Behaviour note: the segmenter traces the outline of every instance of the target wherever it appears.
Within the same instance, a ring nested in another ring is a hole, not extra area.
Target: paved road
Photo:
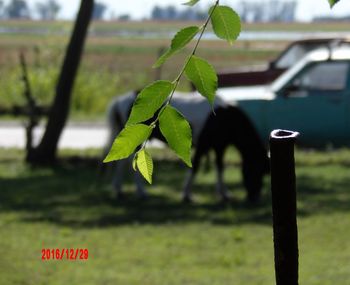
[[[64,130],[59,142],[59,148],[77,149],[100,148],[105,147],[109,133],[105,124],[101,123],[69,123]],[[6,122],[0,121],[0,148],[24,148],[26,142],[25,133],[25,129],[19,122]],[[43,133],[44,127],[40,126],[34,129],[34,145],[38,144]],[[153,147],[160,148],[164,146],[162,142],[155,140],[153,140],[147,145]]]
[[[59,142],[59,148],[85,149],[88,148],[99,148],[104,146],[107,140],[108,135],[108,131],[105,125],[101,124],[75,123],[71,124],[68,124],[64,130]],[[0,125],[0,147],[4,148],[8,148],[12,147],[21,148],[25,147],[25,129],[20,123],[14,122],[2,122]],[[41,125],[34,130],[34,145],[39,142],[44,130]]]

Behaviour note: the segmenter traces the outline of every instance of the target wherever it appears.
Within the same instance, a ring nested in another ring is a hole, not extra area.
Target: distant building
[[[297,3],[296,1],[280,1],[276,0],[258,1],[246,1],[244,0],[240,2],[238,9],[242,21],[247,22],[294,22],[295,18]]]
[[[179,10],[174,6],[170,5],[165,7],[156,6],[154,7],[151,13],[151,19],[156,20],[201,20],[206,19],[207,15],[206,11],[202,11],[197,9],[191,8],[183,9]]]

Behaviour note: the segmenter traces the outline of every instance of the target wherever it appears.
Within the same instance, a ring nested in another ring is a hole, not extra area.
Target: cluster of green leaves
[[[240,19],[236,12],[228,6],[221,6],[217,0],[213,6],[208,10],[208,18],[202,26],[190,26],[182,29],[174,36],[168,49],[156,62],[153,67],[157,68],[163,64],[173,55],[181,50],[197,36],[196,44],[191,53],[186,59],[183,67],[174,81],[159,80],[152,83],[144,88],[138,95],[134,103],[128,120],[125,127],[119,134],[115,140],[104,162],[109,162],[126,158],[133,154],[138,147],[141,146],[134,156],[133,163],[134,170],[138,170],[149,183],[152,183],[153,163],[151,156],[145,149],[146,143],[156,125],[158,124],[161,132],[171,149],[191,168],[191,156],[192,134],[190,125],[184,117],[178,110],[171,106],[171,101],[174,93],[183,74],[193,83],[201,95],[205,97],[212,106],[214,102],[217,85],[217,76],[215,70],[206,60],[195,55],[198,45],[207,26],[211,21],[213,30],[217,37],[226,40],[231,44],[236,40],[241,30]],[[201,0],[191,0],[184,5],[193,6]],[[154,120],[148,125],[144,122],[154,117]]]

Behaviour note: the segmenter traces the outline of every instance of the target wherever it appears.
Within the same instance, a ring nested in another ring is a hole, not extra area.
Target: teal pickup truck
[[[218,88],[218,96],[230,103],[239,106],[250,118],[264,141],[268,140],[270,132],[274,129],[287,129],[297,131],[301,134],[298,140],[300,145],[316,147],[323,147],[328,145],[339,146],[350,146],[350,47],[334,47],[319,49],[311,52],[285,72],[269,85],[259,86],[223,88]]]

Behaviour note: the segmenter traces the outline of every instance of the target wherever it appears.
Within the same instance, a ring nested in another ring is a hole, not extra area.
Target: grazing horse
[[[242,175],[245,188],[247,192],[247,200],[251,202],[255,202],[259,200],[262,186],[263,175],[269,171],[269,161],[267,156],[267,152],[254,127],[244,113],[237,107],[227,104],[217,96],[213,109],[202,96],[197,93],[182,93],[176,92],[172,99],[171,104],[185,116],[191,125],[193,136],[193,144],[196,148],[193,160],[193,168],[189,170],[185,183],[183,194],[183,201],[191,201],[191,188],[195,176],[198,170],[200,161],[203,155],[207,153],[211,149],[215,150],[216,158],[216,162],[217,180],[216,189],[222,200],[228,200],[228,194],[223,179],[224,166],[223,162],[224,152],[229,145],[234,145],[240,153],[242,158]],[[110,147],[115,137],[125,124],[136,96],[138,92],[131,92],[123,96],[117,97],[110,105],[108,111],[108,121],[110,129],[110,138],[109,145]],[[113,179],[113,185],[119,197],[121,193],[123,171],[130,162],[127,159],[118,161],[116,174]],[[146,193],[143,187],[143,181],[139,174],[135,171],[135,181],[137,186],[137,190],[140,197],[145,197]],[[158,128],[152,132],[152,137],[165,141]]]

